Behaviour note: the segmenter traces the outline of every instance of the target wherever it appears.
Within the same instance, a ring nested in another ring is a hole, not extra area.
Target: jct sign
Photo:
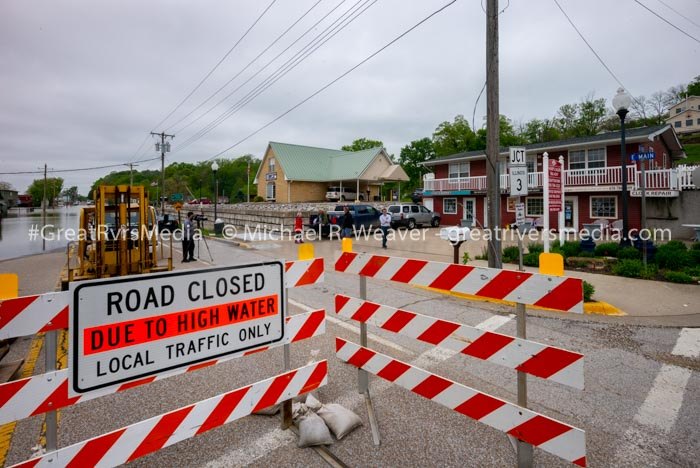
[[[71,284],[72,307],[69,324],[72,335],[70,346],[70,387],[73,395],[138,379],[176,368],[238,352],[268,346],[283,339],[285,334],[284,305],[284,266],[280,261],[174,273],[144,275]]]

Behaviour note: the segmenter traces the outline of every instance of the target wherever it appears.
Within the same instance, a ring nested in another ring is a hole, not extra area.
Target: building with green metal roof
[[[270,142],[254,180],[258,188],[258,195],[268,201],[288,202],[324,201],[329,188],[336,188],[340,198],[347,200],[378,200],[381,196],[381,187],[385,182],[408,181],[408,176],[399,165],[394,164],[384,148],[380,147],[354,152],[275,142]]]

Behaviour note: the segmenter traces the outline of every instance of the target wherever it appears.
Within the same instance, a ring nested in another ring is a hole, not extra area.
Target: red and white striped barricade
[[[574,352],[427,316],[367,301],[366,284],[367,277],[544,307],[571,312],[582,312],[583,297],[582,280],[546,275],[351,252],[342,252],[335,265],[336,271],[360,275],[360,298],[336,295],[336,314],[361,322],[360,345],[337,339],[337,357],[358,368],[360,392],[369,400],[368,372],[383,378],[504,432],[521,443],[531,444],[580,466],[585,466],[585,432],[532,411],[523,406],[512,404],[391,358],[367,348],[366,327],[368,323],[389,331],[510,368],[518,371],[518,396],[521,401],[521,382],[527,374],[582,389],[584,385],[583,368],[583,355]],[[367,405],[375,444],[380,442],[372,407]],[[527,446],[523,452],[518,448],[519,463],[532,465],[526,454]]]
[[[48,331],[68,328],[68,320],[70,296],[69,291],[62,291],[0,300],[0,340],[25,336]],[[316,258],[309,260],[285,261],[285,287],[291,288],[320,283],[324,282],[324,263],[322,258]]]
[[[370,324],[391,332],[401,334],[428,343],[542,378],[583,390],[584,386],[583,359],[582,354],[539,343],[436,318],[410,311],[395,308],[343,295],[335,295],[335,312],[342,317]]]
[[[361,253],[343,252],[335,264],[335,271],[356,274],[362,276],[420,286],[537,306],[568,312],[583,313],[583,283],[581,279],[539,274],[535,273],[462,265]]]
[[[52,452],[13,466],[22,467],[63,466],[101,466],[110,467],[120,465],[241,418],[255,412],[302,394],[315,390],[327,383],[327,361],[323,360],[285,373],[199,402]]]
[[[444,378],[354,343],[336,337],[336,354],[341,360],[409,390],[423,397],[447,407],[525,442],[529,443],[579,466],[586,466],[585,432],[574,427]]]
[[[257,383],[118,430],[75,445],[58,450],[28,461],[18,466],[32,466],[49,464],[53,466],[86,465],[116,466],[270,406],[288,401],[295,396],[314,390],[327,383],[327,362],[322,361],[294,370],[285,367],[285,373]],[[325,334],[325,310],[318,310],[285,317],[286,332],[282,340],[266,346],[225,355],[189,365],[164,371],[132,381],[93,390],[74,396],[69,391],[69,374],[74,369],[62,369],[0,385],[0,424],[52,411],[112,393],[124,391],[134,387],[282,346],[288,351],[289,344]],[[18,336],[67,327],[72,295],[68,291],[1,301],[0,328],[7,336]],[[319,283],[324,279],[323,259],[311,259],[284,263],[284,289]]]

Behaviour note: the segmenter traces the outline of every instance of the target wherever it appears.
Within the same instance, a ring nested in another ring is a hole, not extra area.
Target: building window
[[[544,211],[544,207],[543,198],[539,197],[528,197],[526,200],[526,216],[535,217],[543,215]]]
[[[687,127],[692,126],[693,124],[693,120],[691,119],[687,119],[685,123]]]
[[[448,177],[452,179],[453,178],[465,178],[470,176],[470,166],[469,162],[462,162],[458,163],[449,163],[449,173]]]
[[[681,126],[681,121],[677,121],[673,123],[675,128],[680,128]]]
[[[456,198],[445,198],[443,201],[443,214],[457,214],[457,203]]]
[[[700,125],[700,118],[698,118],[697,121],[697,125]]]
[[[676,108],[676,114],[677,114],[681,113],[682,109],[679,107],[680,108]]]
[[[575,150],[569,152],[569,170],[594,169],[605,168],[606,162],[605,148],[601,147],[602,148],[594,148],[586,150]]]
[[[608,218],[617,219],[617,197],[599,196],[590,196],[590,216],[592,219],[601,218]]]
[[[536,172],[536,156],[532,156],[534,157],[528,157],[526,160],[527,171],[528,173],[532,173]]]
[[[272,157],[270,157],[268,163],[268,172],[272,172],[271,173],[275,172],[275,159]]]
[[[266,198],[269,200],[275,200],[276,198],[276,186],[274,182],[268,182],[266,188]]]

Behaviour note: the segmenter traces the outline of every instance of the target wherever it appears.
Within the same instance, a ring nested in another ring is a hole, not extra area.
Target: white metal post
[[[559,155],[559,161],[561,173],[561,209],[558,214],[558,226],[559,234],[560,246],[564,244],[566,236],[564,232],[565,228],[565,213],[566,209],[565,192],[565,178],[564,163],[564,159],[563,155]]]
[[[548,253],[550,250],[549,237],[548,233],[550,224],[549,221],[549,177],[548,173],[549,167],[549,160],[548,153],[544,151],[543,156],[543,225],[543,234],[544,252]]]

